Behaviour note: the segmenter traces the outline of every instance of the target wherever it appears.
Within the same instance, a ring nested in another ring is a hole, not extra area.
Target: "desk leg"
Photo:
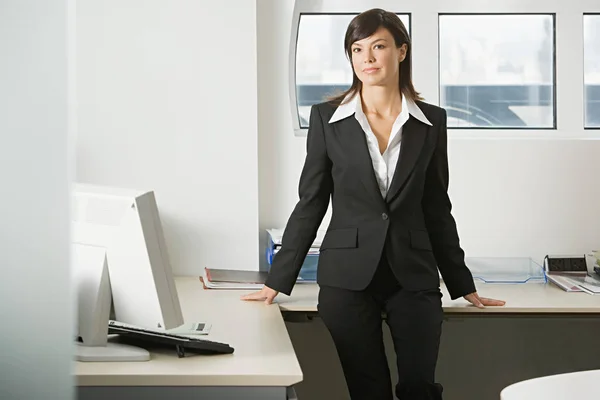
[[[288,387],[287,390],[287,400],[299,400],[298,398],[295,390],[294,387]]]
[[[247,400],[288,400],[288,388],[284,387],[185,387],[179,386],[167,387],[162,386],[160,387],[77,387],[77,400],[127,400],[139,398],[146,400],[163,400],[167,399],[188,400],[238,400],[242,399]],[[290,397],[290,399],[295,399],[295,397]]]

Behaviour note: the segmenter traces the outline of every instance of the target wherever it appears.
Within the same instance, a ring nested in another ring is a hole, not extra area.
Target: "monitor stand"
[[[150,353],[145,349],[122,343],[111,342],[109,337],[109,339],[105,346],[87,346],[79,342],[76,343],[75,354],[75,358],[77,361],[88,362],[125,362],[150,361]]]
[[[93,362],[115,362],[146,361],[150,360],[150,353],[144,349],[118,341],[118,335],[108,335],[108,325],[112,303],[112,296],[107,263],[106,248],[74,243],[72,249],[72,253],[77,291],[77,325],[75,325],[74,337],[76,345],[74,349],[74,357],[76,361]]]

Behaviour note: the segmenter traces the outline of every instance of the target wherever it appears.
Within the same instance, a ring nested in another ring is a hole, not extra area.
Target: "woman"
[[[392,386],[382,338],[382,313],[386,314],[397,356],[398,380],[395,390],[398,399],[441,399],[442,387],[434,380],[443,316],[438,267],[452,299],[463,297],[477,307],[504,305],[503,301],[478,297],[470,271],[465,264],[447,191],[448,185],[446,110],[422,101],[411,82],[411,44],[406,28],[394,13],[374,8],[357,16],[350,23],[345,36],[345,49],[354,70],[353,83],[349,90],[333,100],[312,107],[307,142],[307,153],[299,184],[300,198],[287,223],[280,250],[275,257],[263,290],[241,297],[245,300],[262,300],[270,304],[279,292],[290,294],[304,260],[331,200],[332,218],[321,246],[317,280],[320,286],[318,311],[335,344],[352,399],[392,400]]]

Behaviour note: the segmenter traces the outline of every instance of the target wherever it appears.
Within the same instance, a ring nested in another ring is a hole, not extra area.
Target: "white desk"
[[[109,363],[97,363],[75,362],[76,380],[81,397],[86,399],[117,398],[138,395],[142,398],[164,398],[165,394],[178,396],[177,400],[184,398],[237,399],[286,399],[286,388],[302,381],[302,373],[280,312],[277,305],[267,306],[260,302],[244,302],[239,299],[240,291],[204,291],[198,278],[176,278],[176,283],[185,321],[210,322],[212,327],[207,339],[229,343],[235,350],[233,354],[208,356],[190,354],[180,360],[174,351],[166,350],[152,353],[152,360],[145,362]]]
[[[505,388],[501,393],[501,400],[528,400],[533,399],[556,400],[587,399],[596,399],[600,398],[600,370],[592,370],[548,376],[532,379],[516,383]]]
[[[318,286],[314,284],[297,284],[291,296],[279,295],[272,306],[265,306],[263,302],[244,302],[239,297],[248,291],[204,290],[197,277],[177,277],[176,282],[185,320],[198,322],[205,321],[213,323],[208,339],[228,343],[235,348],[234,354],[213,356],[193,355],[179,359],[173,351],[152,352],[152,361],[124,363],[75,363],[75,372],[79,398],[89,400],[108,398],[114,399],[139,397],[147,399],[161,399],[176,396],[177,400],[190,399],[238,399],[255,400],[287,399],[287,388],[303,380],[303,375],[287,331],[281,311],[288,313],[316,313]],[[600,296],[593,296],[582,293],[568,293],[548,284],[501,285],[477,284],[480,296],[499,298],[507,301],[505,306],[480,309],[470,305],[463,299],[451,301],[444,286],[443,306],[446,313],[452,315],[473,315],[477,316],[511,314],[534,315],[600,315]]]
[[[566,292],[551,284],[536,283],[522,284],[490,284],[476,283],[478,294],[482,297],[487,297],[505,300],[505,306],[499,307],[489,307],[482,309],[473,306],[464,299],[451,300],[447,290],[442,283],[444,312],[448,314],[471,314],[475,315],[488,314],[533,314],[556,315],[572,314],[583,315],[589,314],[594,315],[600,315],[600,296],[594,296],[583,293],[574,293]],[[316,313],[317,307],[318,286],[314,284],[297,284],[294,289],[291,296],[279,295],[276,299],[282,311]]]

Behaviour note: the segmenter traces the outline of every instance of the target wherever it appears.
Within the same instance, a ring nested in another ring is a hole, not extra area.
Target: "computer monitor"
[[[93,361],[107,361],[111,359],[145,358],[138,355],[121,352],[122,358],[117,353],[106,355],[106,350],[98,349],[106,346],[108,323],[106,306],[114,312],[111,319],[138,327],[155,330],[170,330],[182,326],[184,322],[163,233],[154,191],[141,191],[86,184],[74,184],[72,194],[72,224],[73,270],[78,290],[78,330],[82,343],[79,350],[84,351],[86,347],[94,347],[94,351],[103,352],[104,360],[100,355]],[[78,353],[79,359],[94,359],[88,354]]]

